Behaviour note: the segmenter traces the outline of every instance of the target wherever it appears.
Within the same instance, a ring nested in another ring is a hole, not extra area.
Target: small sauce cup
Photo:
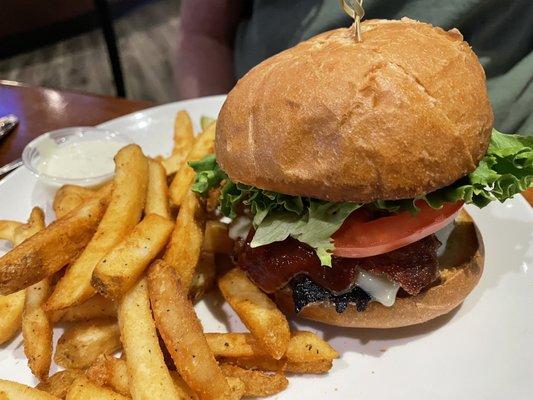
[[[118,150],[132,142],[129,138],[116,132],[92,127],[71,127],[48,132],[38,137],[27,145],[22,154],[22,159],[25,166],[44,183],[56,187],[68,184],[72,184],[86,187],[97,186],[111,179],[114,173],[114,167],[113,158]]]

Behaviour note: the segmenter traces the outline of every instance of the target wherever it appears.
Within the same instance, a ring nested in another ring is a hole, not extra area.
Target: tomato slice
[[[380,218],[373,220],[369,220],[369,214],[363,209],[357,210],[349,216],[340,228],[333,236],[335,248],[334,255],[347,258],[359,258],[377,255],[392,251],[417,241],[439,230],[453,220],[464,202],[447,203],[440,209],[433,209],[424,201],[418,201],[417,205],[421,211],[415,216],[405,212]]]

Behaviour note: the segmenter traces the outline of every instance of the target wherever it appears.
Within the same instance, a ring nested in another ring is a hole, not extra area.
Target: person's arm
[[[242,0],[182,0],[181,4],[179,33],[175,71],[175,79],[178,91],[178,98],[183,99],[215,94],[227,93],[234,86],[233,53],[233,44],[235,32],[242,13]]]

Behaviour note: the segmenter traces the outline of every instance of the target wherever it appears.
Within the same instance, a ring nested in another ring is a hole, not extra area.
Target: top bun
[[[370,20],[362,24],[363,39],[359,44],[355,39],[353,28],[338,29],[321,34],[262,62],[243,77],[229,94],[219,116],[216,135],[216,158],[232,180],[272,191],[333,201],[370,202],[379,199],[399,199],[419,196],[450,184],[473,170],[486,152],[493,122],[492,110],[488,98],[484,72],[475,55],[456,29],[445,31],[427,24],[404,18],[400,21]]]

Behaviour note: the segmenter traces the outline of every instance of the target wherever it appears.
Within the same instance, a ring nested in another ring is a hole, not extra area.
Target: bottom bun
[[[317,302],[305,306],[298,316],[332,325],[359,328],[394,328],[417,324],[425,322],[447,313],[459,306],[477,284],[483,272],[484,256],[483,243],[479,232],[470,216],[462,209],[455,221],[455,226],[448,240],[444,253],[439,259],[440,266],[439,270],[440,276],[439,280],[427,290],[415,296],[397,298],[395,304],[391,307],[386,307],[376,302],[371,302],[366,310],[362,312],[357,311],[355,306],[350,303],[344,313],[337,313],[333,304],[326,302]],[[274,298],[277,304],[285,311],[294,313],[294,307],[291,288],[285,288],[275,293]]]

